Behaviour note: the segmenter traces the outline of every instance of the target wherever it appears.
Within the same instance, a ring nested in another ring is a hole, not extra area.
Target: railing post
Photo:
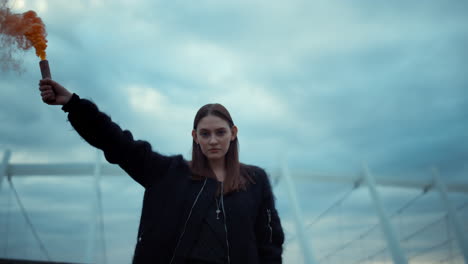
[[[102,200],[100,188],[100,183],[102,172],[101,154],[100,154],[99,150],[96,150],[96,157],[93,176],[93,193],[94,193],[92,201],[92,208],[91,223],[89,233],[89,242],[87,250],[87,263],[106,263],[105,251],[103,257],[104,258],[100,261],[97,254],[97,249],[101,246],[103,251],[105,250],[103,239],[104,239],[104,234],[102,234],[103,229],[102,224]],[[98,245],[100,241],[103,245]]]
[[[381,227],[384,234],[393,259],[393,263],[398,264],[406,264],[408,263],[404,253],[396,236],[395,230],[391,224],[382,204],[380,196],[377,190],[375,181],[374,177],[370,173],[368,167],[364,163],[363,168],[363,176],[366,183],[375,208],[377,212]]]
[[[1,191],[3,179],[7,176],[9,177],[9,161],[11,157],[11,151],[7,149],[4,152],[2,163],[0,169],[0,191]]]
[[[462,225],[455,208],[448,198],[448,194],[447,189],[444,183],[440,178],[439,173],[437,169],[433,168],[433,180],[434,184],[438,191],[441,199],[444,205],[447,212],[448,217],[451,221],[454,234],[459,247],[463,255],[465,264],[468,264],[468,241],[464,231]]]
[[[300,207],[296,193],[295,185],[294,184],[287,165],[287,161],[286,158],[283,162],[282,171],[282,176],[284,177],[287,187],[290,202],[293,210],[296,230],[297,235],[304,257],[304,263],[309,264],[315,264],[316,262],[312,252],[312,248],[309,243],[308,237],[306,235],[305,227]]]

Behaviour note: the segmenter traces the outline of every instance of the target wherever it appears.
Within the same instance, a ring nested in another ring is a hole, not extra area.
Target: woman
[[[227,263],[231,264],[264,263],[281,263],[284,235],[275,205],[270,183],[264,170],[257,167],[240,164],[238,158],[238,148],[237,129],[228,112],[222,105],[216,104],[205,105],[196,113],[192,134],[193,140],[192,161],[186,162],[181,155],[165,156],[153,151],[150,144],[146,141],[134,140],[130,132],[122,129],[105,114],[99,111],[96,105],[71,93],[57,82],[49,79],[44,79],[39,82],[42,100],[49,105],[63,105],[62,110],[68,113],[68,119],[77,132],[91,145],[102,150],[109,163],[117,164],[145,188],[139,228],[133,263]]]

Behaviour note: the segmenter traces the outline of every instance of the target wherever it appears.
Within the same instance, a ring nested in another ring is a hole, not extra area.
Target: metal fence
[[[285,263],[342,263],[468,263],[467,217],[468,199],[457,204],[451,200],[450,194],[459,194],[465,197],[468,193],[468,183],[445,183],[434,167],[430,180],[402,179],[375,177],[365,163],[359,175],[326,175],[290,170],[285,161],[280,170],[271,173],[276,189],[281,188],[288,202],[288,215],[283,217],[290,224],[286,231],[285,251],[300,255],[294,260],[286,258]],[[29,229],[33,236],[42,257],[50,261],[51,257],[25,206],[24,206],[12,180],[23,177],[58,176],[94,176],[92,182],[93,189],[92,214],[89,224],[89,233],[84,263],[108,263],[107,254],[101,184],[101,176],[116,176],[126,174],[116,166],[102,163],[102,155],[97,153],[95,163],[43,164],[13,164],[9,162],[11,151],[5,151],[0,169],[0,193],[9,188]],[[347,190],[333,199],[326,200],[326,207],[316,211],[313,217],[304,211],[304,197],[299,197],[297,189],[298,183],[303,182],[329,183],[347,186]],[[382,194],[382,188],[406,189],[416,192],[405,199],[395,208],[386,208]],[[364,197],[369,202],[367,210],[373,213],[374,218],[350,216],[343,211],[347,203],[352,203],[354,197]],[[429,204],[438,203],[441,209],[440,213],[424,214],[412,213],[410,218],[404,215],[429,195],[431,198]],[[337,238],[332,241],[320,239],[329,235],[332,229]]]

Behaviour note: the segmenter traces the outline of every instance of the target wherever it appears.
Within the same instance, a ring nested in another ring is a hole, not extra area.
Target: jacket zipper
[[[271,210],[269,209],[265,209],[267,210],[268,220],[268,225],[267,225],[270,232],[269,240],[271,244],[272,242],[272,233],[273,231],[271,225]]]
[[[193,209],[198,201],[199,197],[203,191],[207,182],[208,177],[207,179],[206,177],[202,187],[201,188],[194,201],[191,208],[186,220],[181,234],[180,235],[175,248],[171,259],[170,264],[172,264],[176,255],[177,250],[182,239],[185,233],[189,219],[190,219],[192,212]]]

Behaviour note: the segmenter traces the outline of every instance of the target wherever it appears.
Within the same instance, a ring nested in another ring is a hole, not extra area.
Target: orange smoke
[[[32,11],[28,11],[22,14],[15,14],[11,12],[9,8],[7,8],[5,4],[0,7],[0,33],[5,37],[1,38],[2,46],[9,44],[15,44],[19,49],[26,50],[35,47],[37,56],[44,60],[46,59],[46,52],[47,42],[46,37],[47,35],[44,24],[40,17],[37,16],[36,12]]]

